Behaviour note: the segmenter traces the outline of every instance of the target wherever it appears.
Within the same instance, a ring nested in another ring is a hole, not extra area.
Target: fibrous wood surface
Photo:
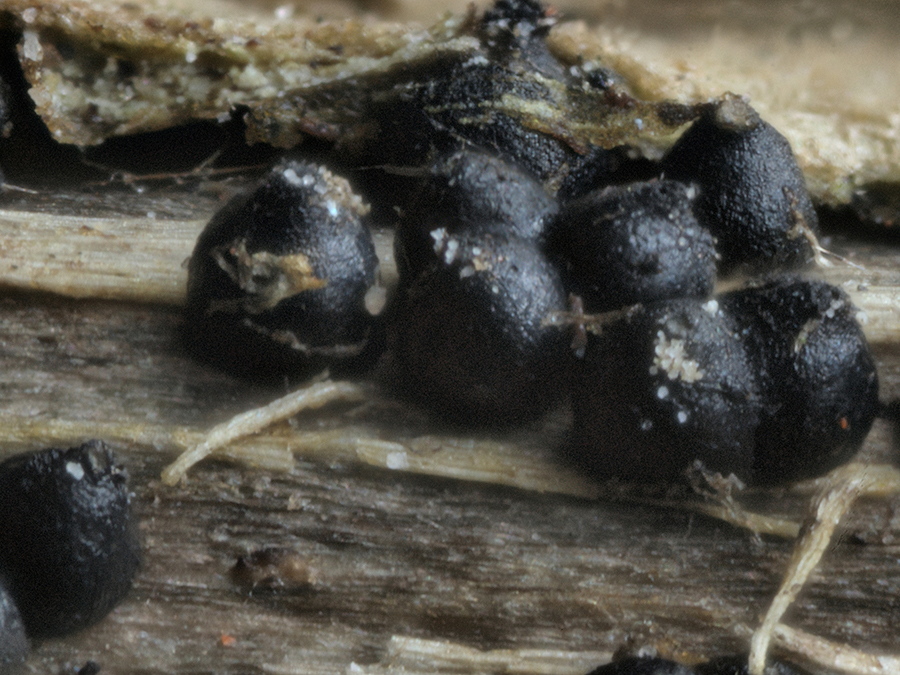
[[[193,467],[185,482],[169,487],[159,480],[164,467],[215,425],[287,392],[252,387],[191,362],[178,343],[179,310],[186,274],[182,264],[208,217],[248,180],[190,177],[183,181],[135,181],[86,189],[83,185],[33,194],[7,191],[0,206],[0,455],[97,437],[110,440],[131,472],[146,558],[132,595],[103,622],[79,635],[35,645],[29,672],[70,672],[92,659],[110,673],[585,673],[624,645],[649,645],[684,662],[747,649],[791,558],[793,541],[755,534],[700,514],[679,495],[636,493],[625,488],[593,485],[557,462],[554,451],[567,431],[564,410],[541,425],[509,434],[460,434],[378,395],[306,413],[234,444],[225,455]],[[693,30],[672,19],[665,31],[636,5],[633,14],[613,6],[601,27],[561,24],[553,38],[561,55],[581,50],[620,69],[642,95],[705,97],[728,89],[750,93],[756,106],[793,140],[819,198],[849,201],[848,186],[897,181],[897,144],[897,74],[885,66],[895,42],[868,62],[860,52],[822,63],[815,45],[879,45],[890,24],[889,3],[865,5],[872,14],[835,5],[833,19],[781,43],[786,11],[761,2],[746,29],[699,3],[685,5]],[[788,645],[798,630],[870,653],[896,652],[896,626],[900,624],[900,498],[890,493],[858,501],[788,614],[775,642]],[[249,64],[328,56],[318,69],[331,74],[346,61],[364,71],[379,59],[406,58],[412,43],[466,46],[443,33],[361,19],[335,25],[297,17],[287,26],[276,8],[243,8],[218,3],[193,9],[211,19],[158,49],[130,55],[152,66],[205,62],[246,74]],[[865,240],[856,221],[825,245],[847,258],[817,273],[845,288],[870,318],[865,328],[878,359],[882,401],[894,401],[900,391],[900,325],[897,314],[900,245],[887,238]],[[47,46],[64,34],[67,18],[89,6],[67,3],[28,18],[27,10],[52,6],[15,0],[0,7],[35,32],[20,48],[47,79],[65,70],[65,60],[49,63]],[[116,122],[71,114],[41,102],[42,82],[35,93],[39,110],[61,140],[92,144],[113,133],[136,130],[151,117],[131,112]],[[287,550],[300,574],[249,592],[229,572],[239,557],[259,549]],[[802,490],[739,495],[739,506],[800,523],[811,492]],[[876,464],[897,462],[892,424],[879,419],[859,459]],[[216,37],[225,20],[271,23],[255,47],[230,47]],[[871,69],[839,96],[824,97],[815,72],[856,66],[859,58]],[[163,124],[226,112],[233,101],[218,98],[214,106],[165,106]],[[771,84],[778,63],[791,64],[795,89]],[[810,151],[840,140],[867,157]],[[326,44],[359,29],[351,50],[336,55]],[[125,10],[132,15],[185,16],[160,5]],[[95,31],[98,43],[122,38],[112,19]],[[397,3],[380,8],[399,20],[422,9]],[[741,59],[760,52],[764,78]],[[158,28],[152,22],[130,37],[149,41]],[[778,18],[768,37],[762,17]],[[598,18],[573,6],[571,15]],[[877,89],[877,105],[863,105]]]

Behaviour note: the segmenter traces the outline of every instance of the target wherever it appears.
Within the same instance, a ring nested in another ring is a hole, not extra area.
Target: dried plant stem
[[[854,464],[838,468],[830,474],[822,490],[812,501],[808,517],[801,531],[801,537],[793,553],[780,588],[772,602],[761,625],[752,636],[749,665],[749,675],[763,675],[769,646],[784,614],[795,599],[827,549],[839,521],[860,495],[875,487],[882,488],[883,478],[880,473],[871,475],[863,465]],[[896,672],[896,671],[845,671],[850,672]]]
[[[162,481],[171,486],[183,479],[188,469],[217,450],[242,437],[256,433],[277,422],[293,416],[305,409],[313,409],[335,401],[365,400],[366,389],[354,383],[325,381],[302,388],[276,400],[264,407],[254,409],[238,415],[226,422],[213,428],[203,441],[183,453],[162,472]]]
[[[693,511],[698,512],[750,531],[757,535],[765,535],[774,536],[786,539],[794,539],[799,535],[801,528],[799,523],[794,520],[765,515],[748,511],[738,504],[725,505],[702,503],[685,502],[682,506]]]
[[[459,644],[441,640],[431,640],[402,636],[393,636],[388,645],[383,663],[392,670],[396,668],[406,673],[461,672],[498,672],[521,675],[579,675],[601,663],[609,661],[612,655],[604,652],[575,652],[547,649],[505,649],[481,650]]]
[[[900,656],[878,655],[863,652],[842,644],[835,643],[783,624],[776,624],[772,634],[772,641],[782,649],[812,665],[852,675],[895,675],[900,672]]]

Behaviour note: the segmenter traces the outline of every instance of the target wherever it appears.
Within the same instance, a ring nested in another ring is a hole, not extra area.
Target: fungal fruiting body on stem
[[[806,187],[805,180],[786,138],[759,116],[748,103],[739,97],[729,95],[708,105],[704,113],[679,139],[661,162],[665,177],[695,184],[698,190],[695,209],[698,219],[717,238],[717,248],[721,257],[720,272],[728,274],[735,271],[756,273],[776,269],[791,269],[807,265],[814,257],[813,242],[818,230],[818,219]]]
[[[366,307],[366,295],[375,284],[377,260],[370,232],[363,221],[367,208],[344,180],[322,167],[303,162],[287,162],[275,168],[253,193],[237,197],[213,218],[199,238],[190,261],[184,335],[186,345],[195,356],[244,377],[261,381],[300,381],[327,367],[354,369],[373,341],[374,319]]]
[[[574,459],[598,476],[652,482],[678,481],[696,460],[708,470],[735,475],[749,485],[778,485],[818,476],[849,460],[863,442],[878,410],[878,381],[874,361],[856,317],[857,311],[843,291],[825,283],[787,277],[705,301],[685,299],[637,306],[622,319],[603,326],[598,335],[590,335],[584,357],[576,368],[573,390],[574,429],[571,450]]]
[[[125,470],[117,464],[111,451],[98,440],[65,450],[53,449],[13,457],[0,464],[0,571],[5,576],[29,636],[38,637],[61,635],[82,629],[102,619],[128,593],[140,562],[140,552]]]
[[[532,421],[563,398],[567,339],[563,332],[542,324],[548,315],[565,309],[566,296],[559,275],[533,241],[489,235],[479,237],[449,236],[435,243],[441,258],[402,289],[388,322],[387,335],[390,387],[405,398],[418,402],[442,420],[465,424],[508,426]]]

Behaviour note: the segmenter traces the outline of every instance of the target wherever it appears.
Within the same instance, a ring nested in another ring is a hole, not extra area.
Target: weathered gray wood
[[[584,673],[624,644],[649,645],[685,660],[741,650],[780,582],[793,543],[750,533],[681,508],[576,497],[592,490],[555,463],[553,450],[565,429],[561,422],[472,445],[389,401],[373,400],[368,408],[346,405],[308,414],[238,445],[261,453],[262,468],[211,460],[192,469],[188,483],[168,488],[159,481],[160,472],[181,450],[178,439],[197,440],[208,427],[285,392],[250,387],[192,363],[177,344],[178,308],[193,234],[235,186],[202,182],[199,189],[156,189],[147,193],[4,194],[0,236],[0,456],[49,444],[68,445],[97,435],[110,439],[130,469],[146,558],[132,595],[103,622],[77,635],[36,645],[27,672],[56,673],[96,660],[106,673]],[[796,115],[772,81],[788,81],[787,91],[833,89],[794,64],[825,53],[834,65],[832,24],[802,29],[784,21],[773,34],[767,26],[735,50],[737,65],[721,61],[717,48],[742,32],[730,24],[707,40],[709,3],[696,3],[701,9],[685,28],[655,25],[658,9],[625,25],[609,52],[661,91],[706,96],[727,86],[751,93],[759,107],[781,112],[778,125],[799,138],[820,138],[823,131]],[[900,609],[900,498],[893,496],[859,502],[840,529],[840,536],[787,618],[788,624],[861,649],[896,652]],[[838,263],[822,275],[846,288],[869,315],[867,329],[878,356],[883,400],[896,400],[900,391],[900,244],[836,240],[828,245],[865,269]],[[301,585],[279,592],[245,592],[228,574],[239,555],[269,546],[293,551]],[[354,451],[352,444],[299,444],[295,431],[333,431],[405,442],[428,435],[442,438],[419,446],[410,470],[388,470],[382,458]],[[877,46],[827,73],[844,82],[856,64],[894,63],[882,55],[895,47],[890,23],[874,18],[869,40],[851,20],[849,45]],[[741,498],[747,507],[800,520],[810,493],[765,492]],[[891,424],[878,422],[861,458],[897,462]],[[877,78],[866,76],[851,91],[864,95],[826,102],[856,115]],[[670,77],[687,58],[708,80]],[[480,464],[486,483],[449,479]],[[896,76],[883,76],[879,93],[896,87]],[[865,112],[892,120],[889,109]],[[299,461],[283,471],[292,449]],[[759,36],[775,53],[756,48]],[[767,18],[771,3],[756,3]]]
[[[71,299],[9,291],[0,304],[0,414],[3,420],[2,454],[50,443],[75,443],[96,432],[110,436],[129,468],[141,518],[146,561],[132,594],[106,621],[78,635],[38,645],[28,666],[35,672],[57,672],[63,665],[95,660],[109,673],[404,672],[498,672],[497,662],[516,664],[517,672],[583,673],[624,643],[651,644],[687,659],[740,650],[779,583],[792,543],[754,535],[685,510],[575,498],[367,467],[350,454],[306,449],[290,473],[210,462],[194,467],[186,484],[170,489],[159,482],[160,471],[178,452],[173,433],[197,433],[248,407],[265,403],[280,393],[247,386],[194,364],[183,354],[177,341],[178,309],[172,306]],[[860,503],[789,617],[789,624],[857,647],[885,651],[894,649],[900,614],[900,522],[897,497]],[[348,405],[299,416],[295,431],[351,428],[389,440],[440,432],[414,413],[377,399],[366,409]],[[310,584],[285,592],[247,594],[232,583],[228,572],[240,554],[264,547],[290,548],[310,570]],[[555,471],[552,449],[560,428],[552,426],[504,439],[506,451],[522,447],[522,462]],[[892,283],[899,248],[838,242],[832,245],[868,268],[866,274]],[[885,400],[900,392],[900,356],[887,324],[877,346]],[[752,507],[800,518],[806,496],[763,493],[748,500]],[[864,453],[882,460],[895,455],[889,425],[880,421]],[[292,432],[286,427],[267,436],[274,444]],[[512,652],[469,653],[461,647]],[[403,642],[401,638],[422,638],[436,643]]]

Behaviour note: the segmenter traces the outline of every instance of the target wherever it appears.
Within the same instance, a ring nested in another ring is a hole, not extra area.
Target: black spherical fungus
[[[749,675],[748,655],[744,654],[730,656],[718,657],[694,667],[697,675]],[[765,675],[800,675],[804,672],[793,666],[780,661],[772,661],[766,665]]]
[[[12,673],[23,663],[28,654],[29,646],[22,618],[2,576],[0,576],[0,674]]]
[[[0,568],[5,575],[28,634],[33,637],[58,636],[85,628],[105,617],[130,589],[140,561],[140,553],[127,484],[127,474],[116,462],[112,452],[98,440],[65,450],[55,449],[13,457],[0,464]]]
[[[708,301],[684,299],[637,306],[588,337],[584,356],[576,367],[573,388],[574,428],[570,451],[573,459],[598,477],[648,482],[676,482],[696,459],[708,470],[736,475],[749,485],[773,486],[819,476],[849,460],[863,442],[879,409],[877,371],[852,303],[843,291],[826,283],[788,277],[723,295]]]
[[[692,667],[685,666],[671,660],[655,657],[628,656],[592,670],[588,675],[748,675],[748,659],[746,655],[719,657]],[[801,675],[801,671],[782,662],[775,661],[768,665],[766,671],[768,675]]]
[[[682,136],[663,159],[662,165],[665,177],[696,184],[699,192],[695,205],[697,217],[717,239],[717,248],[721,257],[720,272],[727,273],[737,271],[754,273],[779,268],[786,269],[802,267],[813,259],[814,252],[809,238],[817,232],[818,221],[801,172],[788,142],[780,133],[767,123],[741,98],[730,95],[710,105],[703,114]]]
[[[665,180],[630,184],[597,190],[564,206],[550,228],[548,235],[548,248],[560,263],[572,291],[581,297],[588,312],[603,312],[634,304],[679,297],[706,297],[712,293],[715,276],[716,256],[713,238],[698,222],[690,208],[694,190],[681,183]]]
[[[618,478],[645,483],[668,483],[682,481],[688,468],[698,459],[708,470],[745,477],[751,473],[754,436],[760,416],[760,397],[756,378],[742,340],[715,300],[681,299],[634,307],[624,317],[602,326],[598,334],[589,334],[584,356],[576,365],[572,388],[573,428],[569,451],[572,460],[598,479]]]
[[[763,404],[756,442],[753,473],[755,482],[765,484],[783,483],[820,475],[850,459],[864,440],[879,409],[877,371],[857,317],[858,311],[843,290],[823,282],[787,277],[724,295],[720,299],[723,310],[735,318],[759,378]]]
[[[375,342],[374,321],[365,304],[366,295],[374,285],[377,260],[371,236],[362,219],[368,210],[346,181],[320,166],[291,160],[275,168],[254,192],[236,198],[213,218],[198,239],[190,261],[183,341],[194,356],[243,377],[260,381],[300,381],[325,368],[351,372],[367,363],[366,355]]]
[[[547,224],[557,211],[556,201],[545,191],[541,183],[527,171],[488,152],[467,148],[439,158],[432,166],[416,197],[398,224],[395,239],[395,257],[400,275],[405,280],[413,279],[437,260],[436,247],[443,236],[492,234],[509,237],[516,237],[538,241],[543,235]]]
[[[656,657],[628,656],[599,667],[591,671],[588,675],[697,675],[692,669],[672,661]]]
[[[565,332],[543,324],[548,315],[566,309],[566,296],[559,275],[533,241],[489,235],[474,238],[460,235],[443,238],[438,242],[439,262],[426,269],[417,279],[405,286],[388,318],[386,381],[397,394],[422,405],[440,420],[456,424],[507,425],[525,423],[543,414],[563,397],[568,341]]]

